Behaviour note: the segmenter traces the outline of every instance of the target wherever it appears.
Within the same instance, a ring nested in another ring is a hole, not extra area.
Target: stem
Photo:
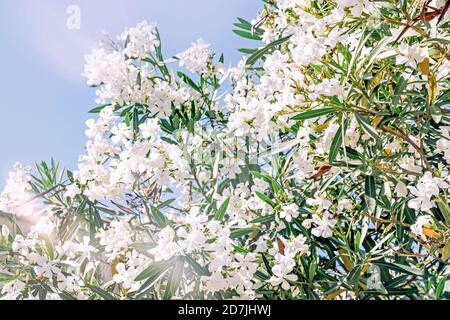
[[[363,216],[364,216],[376,222],[378,222],[384,224],[394,224],[399,225],[403,227],[409,228],[412,225],[404,223],[395,219],[390,220],[388,219],[384,219],[375,217],[365,212],[363,212]]]
[[[402,139],[412,146],[419,154],[423,162],[427,168],[427,170],[433,174],[433,171],[431,166],[422,148],[417,145],[414,141],[410,139],[407,135],[400,131],[400,129],[396,128],[391,128],[385,125],[382,125],[381,128],[385,131],[397,137]]]

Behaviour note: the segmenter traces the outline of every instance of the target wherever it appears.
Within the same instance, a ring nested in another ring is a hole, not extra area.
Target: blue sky
[[[67,0],[0,0],[0,41],[2,49],[0,53],[0,108],[1,112],[0,139],[0,187],[3,187],[8,172],[17,160],[27,165],[42,160],[48,160],[52,157],[71,169],[75,169],[79,153],[83,152],[85,123],[89,116],[86,112],[95,106],[95,90],[88,87],[81,76],[85,55],[94,47],[104,31],[115,37],[127,26],[133,26],[143,20],[157,23],[161,33],[165,55],[170,56],[183,50],[200,37],[211,44],[217,52],[224,52],[227,62],[236,63],[239,59],[238,48],[249,46],[249,42],[232,34],[232,25],[238,16],[251,20],[260,8],[262,1],[258,0]],[[69,5],[77,5],[81,10],[81,30],[70,30],[66,27],[67,15],[66,10]]]

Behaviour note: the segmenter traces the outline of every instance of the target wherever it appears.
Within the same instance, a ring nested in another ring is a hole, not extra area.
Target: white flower
[[[161,131],[158,123],[158,119],[149,119],[144,123],[139,126],[140,132],[142,135],[144,139],[148,139],[152,138],[154,139],[158,139],[160,135],[160,131]]]
[[[411,231],[416,235],[422,238],[422,239],[426,239],[424,234],[423,233],[423,227],[428,224],[429,224],[431,220],[432,220],[430,215],[427,215],[423,216],[419,216],[417,219],[416,223],[411,226]]]
[[[312,219],[306,219],[302,222],[302,226],[306,228],[306,229],[310,229],[311,228],[313,223],[314,223],[314,220]]]
[[[130,128],[124,123],[120,123],[111,130],[111,134],[112,132],[113,136],[111,139],[114,144],[123,143],[127,142],[128,140],[132,138],[132,132]]]
[[[443,137],[439,139],[436,144],[436,151],[439,152],[443,152],[445,161],[449,164],[450,162],[450,126],[444,126],[440,128],[440,129],[442,136]]]
[[[209,48],[211,44],[207,44],[203,39],[198,39],[197,42],[193,43],[191,47],[185,51],[177,55],[179,62],[180,66],[184,66],[192,72],[197,73],[203,73],[206,69],[208,64],[211,60],[212,56],[212,52]]]
[[[10,233],[10,232],[9,228],[5,225],[2,225],[1,230],[1,234],[4,239],[7,239]]]
[[[75,249],[80,256],[81,261],[82,260],[87,259],[87,260],[91,260],[91,254],[93,253],[97,253],[99,249],[97,249],[91,245],[90,244],[90,238],[84,235],[82,243],[80,243],[76,244]]]
[[[428,51],[427,47],[423,46],[419,43],[417,43],[411,46],[403,42],[398,49],[401,55],[398,55],[396,62],[398,65],[407,64],[415,69],[418,63],[421,63],[424,59],[428,57]]]
[[[113,281],[119,284],[122,284],[123,288],[127,289],[131,292],[136,291],[140,288],[141,284],[133,280],[138,276],[139,273],[135,271],[137,270],[135,268],[131,268],[127,269],[125,264],[123,263],[118,263],[115,268],[117,272],[113,277]]]
[[[317,226],[312,230],[312,234],[317,237],[330,238],[333,234],[331,227],[332,228],[336,225],[337,221],[333,219],[331,214],[327,212],[325,213],[321,219],[318,215],[313,215],[313,223]]]
[[[15,281],[5,284],[0,293],[5,296],[0,299],[15,300],[19,297],[19,296],[22,290],[25,288],[26,284],[23,282],[19,280],[13,280]]]
[[[447,188],[450,186],[441,179],[433,177],[431,172],[427,172],[419,181],[415,187],[410,186],[408,188],[415,197],[408,202],[408,206],[413,209],[428,212],[434,205],[434,200],[431,199],[435,196],[439,194],[439,188]]]
[[[222,272],[215,272],[210,276],[212,277],[203,277],[202,279],[206,281],[206,291],[208,292],[212,292],[212,293],[220,291],[225,290],[228,288],[228,283],[224,277],[221,273]]]
[[[284,263],[283,263],[275,265],[272,269],[273,276],[267,281],[273,286],[277,286],[281,285],[282,289],[288,291],[291,287],[289,282],[293,282],[297,281],[298,277],[297,275],[289,273],[291,272],[291,268],[287,267],[288,266]]]
[[[75,183],[66,187],[65,197],[67,197],[73,199],[78,195],[81,194],[81,191],[79,187]]]
[[[15,163],[13,171],[9,172],[5,187],[0,196],[0,211],[13,214],[19,217],[27,217],[40,215],[44,209],[41,202],[37,199],[33,200],[36,195],[32,192],[31,181],[31,173],[30,175],[31,168],[23,166],[21,163]]]
[[[321,195],[317,193],[313,196],[315,196],[315,198],[308,198],[306,201],[307,204],[311,206],[317,206],[317,211],[327,210],[331,205],[332,204],[329,200],[325,198]]]
[[[182,239],[178,242],[182,249],[183,248],[186,253],[190,253],[195,250],[200,250],[203,246],[206,243],[207,239],[201,230],[194,228],[193,229],[188,231],[184,228],[180,228],[177,232],[177,236],[181,238]]]
[[[112,221],[108,229],[106,230],[101,230],[97,236],[100,240],[101,245],[105,246],[104,249],[108,258],[108,262],[111,262],[126,251],[129,245],[133,243],[133,235],[131,227],[129,222],[129,218],[124,218],[120,220]]]
[[[293,203],[283,207],[282,211],[280,213],[280,218],[282,219],[286,219],[287,222],[291,222],[291,221],[299,216],[299,206],[294,203]]]
[[[330,97],[336,96],[340,99],[339,100],[343,101],[345,97],[345,89],[340,83],[338,79],[325,79],[320,83],[315,86],[315,91],[318,95],[322,95]]]
[[[150,53],[154,52],[156,47],[160,46],[160,43],[157,37],[156,23],[148,23],[147,21],[143,21],[133,28],[127,30],[119,36],[119,40],[126,41],[126,46],[122,53],[129,57],[143,59],[147,57]]]
[[[154,255],[155,261],[165,261],[183,252],[183,250],[179,244],[174,241],[176,233],[171,227],[166,227],[159,232],[158,237],[159,237],[157,246],[149,251]],[[189,242],[185,242],[186,247],[190,249]],[[194,240],[195,242],[195,237]]]
[[[398,198],[399,197],[404,197],[408,194],[408,190],[406,184],[401,181],[399,181],[396,186],[394,191]]]
[[[294,257],[297,253],[301,253],[303,255],[309,255],[310,253],[310,247],[307,243],[306,245],[307,238],[306,237],[302,235],[298,235],[297,237],[290,241],[290,243],[295,253]]]
[[[40,275],[49,279],[52,279],[53,275],[57,275],[61,273],[61,270],[57,267],[55,266],[53,262],[48,261],[45,257],[37,257],[37,262],[36,260],[37,266],[33,269],[35,269],[36,274]]]

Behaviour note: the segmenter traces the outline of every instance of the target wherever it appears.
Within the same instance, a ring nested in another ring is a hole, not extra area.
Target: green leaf
[[[164,300],[168,300],[172,298],[176,293],[176,292],[180,285],[183,273],[185,260],[184,257],[179,257],[169,277],[169,278],[164,295]]]
[[[153,206],[150,207],[155,223],[161,228],[165,228],[169,223],[168,219],[165,216],[159,209]]]
[[[272,178],[268,174],[256,171],[250,171],[250,174],[255,177],[262,180],[265,180],[270,183]]]
[[[247,228],[244,228],[232,230],[231,235],[230,233],[230,238],[235,239],[239,238],[254,232],[260,230],[259,228],[251,227]]]
[[[274,41],[265,47],[257,51],[248,58],[247,63],[248,66],[252,66],[266,54],[273,49],[289,40],[290,39],[292,35],[287,36]]]
[[[366,203],[370,212],[372,213],[375,211],[377,194],[376,191],[375,177],[367,175],[365,178],[365,191]]]
[[[156,262],[151,264],[138,275],[135,279],[137,282],[145,280],[145,279],[154,277],[159,275],[168,268],[172,260],[168,260],[170,261]]]
[[[270,278],[270,276],[269,276],[258,270],[258,271],[255,272],[255,277],[261,281],[263,281],[264,282],[269,280]]]
[[[369,122],[368,120],[363,117],[358,113],[355,113],[355,117],[357,121],[359,124],[367,134],[374,138],[377,142],[381,142],[381,139],[376,130]]]
[[[355,248],[356,250],[360,250],[361,244],[361,232],[358,230],[355,236]]]
[[[54,259],[54,249],[53,244],[49,237],[47,236],[42,236],[44,240],[45,245],[47,253],[49,259],[52,260]]]
[[[64,291],[59,294],[59,295],[62,300],[71,301],[71,300],[75,301],[78,300],[78,299],[67,292],[65,291]]]
[[[87,284],[86,286],[93,292],[105,300],[118,300],[114,296],[99,287],[93,285]]]
[[[416,267],[395,263],[390,263],[378,261],[376,261],[372,262],[376,265],[380,267],[384,267],[398,272],[411,274],[414,275],[420,276],[424,275],[424,271]]]
[[[266,269],[271,276],[273,275],[271,267],[269,262],[267,258],[264,254],[265,253],[261,253],[261,254],[263,261],[264,264]]]
[[[336,109],[332,108],[321,108],[323,109],[318,109],[306,111],[291,118],[291,120],[299,121],[320,117],[329,114],[336,113],[337,111]]]
[[[275,221],[275,216],[273,213],[272,215],[268,215],[257,218],[251,221],[250,222],[250,223],[255,224],[261,224],[268,223],[274,221]]]
[[[351,270],[347,277],[347,283],[352,286],[356,285],[358,283],[360,276],[362,268],[362,266],[361,265],[357,265]]]
[[[269,197],[262,193],[258,192],[256,192],[256,194],[260,199],[268,204],[275,209],[276,205]]]
[[[262,37],[258,34],[241,30],[236,30],[237,29],[233,30],[233,32],[241,37],[252,40],[258,40],[258,41],[262,40]]]
[[[242,29],[249,31],[251,31],[253,27],[253,25],[249,22],[242,18],[237,18],[239,22],[240,23],[235,23],[234,25]]]
[[[97,114],[101,112],[102,110],[111,105],[112,104],[102,104],[104,105],[100,105],[90,110],[89,113],[93,114]]]
[[[165,201],[159,205],[158,204],[157,209],[159,209],[160,210],[165,208],[169,206],[174,202],[175,202],[176,199],[170,199],[166,201]]]
[[[256,52],[257,50],[258,49],[242,48],[237,50],[240,52],[246,54],[250,54],[250,55]]]
[[[442,38],[429,38],[431,39],[427,39],[423,41],[423,43],[432,42],[436,42],[441,43],[445,45],[450,45],[450,40]]]
[[[225,216],[225,214],[229,205],[230,199],[230,197],[228,197],[222,204],[218,210],[215,216],[215,220],[220,221],[222,221]]]
[[[147,279],[139,289],[137,292],[136,298],[139,299],[146,295],[150,289],[152,289],[156,283],[158,283],[166,274],[169,270],[169,265],[166,266],[166,267],[158,272],[155,272],[146,278]]]
[[[329,163],[332,164],[335,160],[340,149],[343,145],[343,136],[347,130],[348,119],[346,119],[342,125],[339,128],[336,133],[331,145],[329,155]]]
[[[440,197],[437,197],[436,200],[438,207],[443,216],[447,226],[450,226],[450,209],[448,205],[447,201]]]
[[[282,192],[282,187],[278,181],[267,174],[262,172],[252,171],[250,171],[251,175],[258,179],[259,179],[263,180],[272,185],[273,190],[276,195],[280,195]]]
[[[189,255],[186,255],[185,257],[187,262],[188,262],[199,276],[210,276],[211,274],[207,268],[203,266],[202,266],[194,259]]]
[[[184,82],[192,88],[198,92],[202,94],[204,94],[203,93],[199,86],[190,78],[187,75],[180,71],[178,71],[177,74],[183,82]]]
[[[317,266],[316,261],[314,256],[313,258],[310,264],[309,263],[308,273],[308,277],[309,283],[313,283],[314,278],[317,270]]]
[[[407,86],[407,82],[403,76],[400,76],[400,77],[396,86],[395,89],[394,93],[392,97],[392,105],[395,106],[399,105],[400,101],[400,98],[403,92]]]
[[[368,71],[377,57],[385,48],[390,42],[394,41],[397,36],[395,33],[391,36],[387,36],[385,37],[380,41],[379,41],[376,47],[371,50],[369,55],[368,55],[366,59],[361,59],[360,63],[358,65],[357,70],[359,70],[363,68],[365,68],[365,73]]]
[[[441,253],[442,255],[442,260],[445,261],[449,260],[450,256],[450,239],[449,239],[442,249]]]
[[[436,290],[436,299],[438,300],[442,299],[442,294],[443,294],[446,283],[449,279],[449,277],[450,275],[447,275],[443,277],[438,284]]]

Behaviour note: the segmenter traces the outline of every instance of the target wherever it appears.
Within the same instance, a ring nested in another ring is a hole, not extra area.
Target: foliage
[[[260,43],[259,47],[240,49],[246,55],[236,68],[226,68],[223,55],[217,56],[202,39],[171,59],[165,59],[157,26],[143,22],[121,34],[117,43],[107,41],[87,57],[85,72],[89,85],[96,87],[99,106],[90,111],[99,117],[88,121],[86,150],[75,172],[62,170],[58,164],[41,162],[34,170],[17,164],[0,199],[2,232],[0,239],[0,295],[7,299],[299,299],[445,299],[449,297],[450,219],[449,197],[450,129],[449,107],[450,27],[444,1],[280,0],[264,2],[264,7],[252,23],[239,18],[234,30],[237,35]],[[174,62],[184,69],[173,71]]]

